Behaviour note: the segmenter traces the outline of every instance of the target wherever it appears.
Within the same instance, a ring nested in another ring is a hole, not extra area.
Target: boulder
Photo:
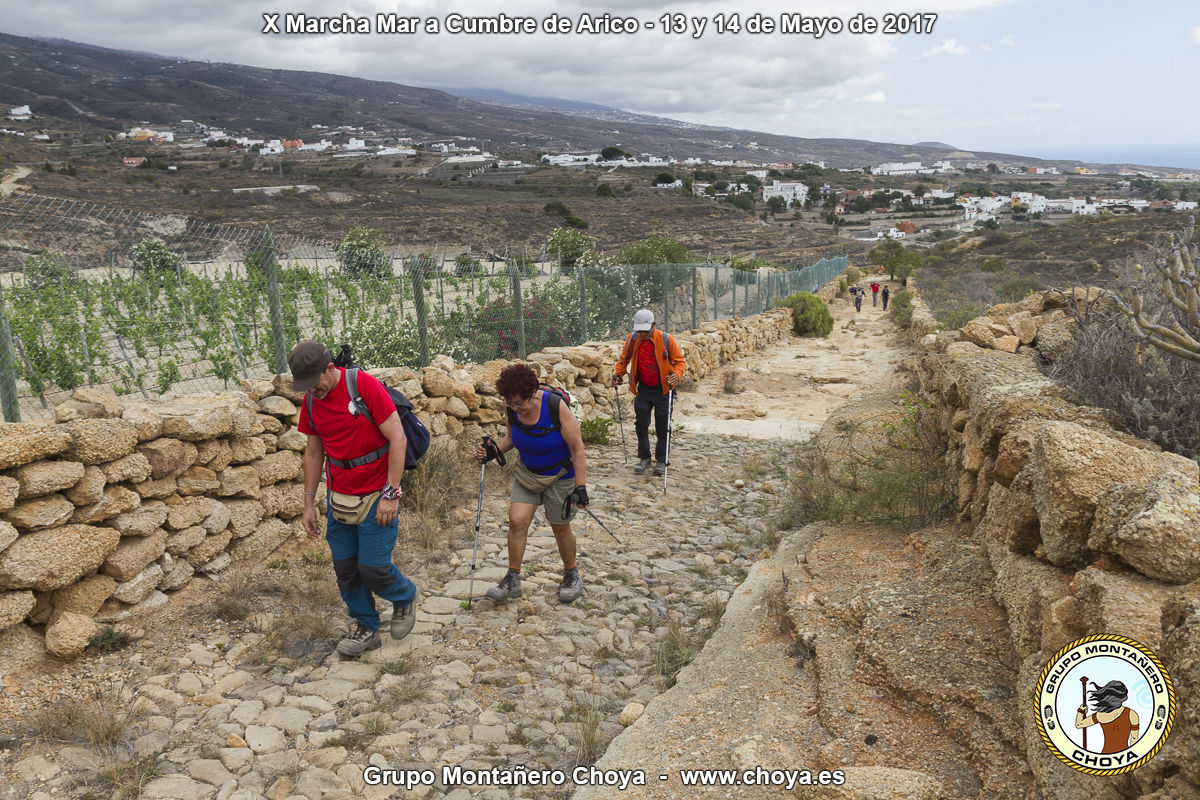
[[[280,396],[273,395],[264,398],[258,402],[258,407],[262,412],[284,421],[294,423],[298,417],[300,405]]]
[[[18,499],[25,499],[38,497],[70,489],[84,477],[85,469],[83,463],[72,461],[39,461],[21,467],[13,471],[12,476],[19,483]]]
[[[299,405],[303,400],[304,393],[295,391],[292,387],[292,380],[290,374],[280,374],[274,376],[272,380],[273,389],[275,394],[285,398],[295,404]]]
[[[264,456],[253,464],[252,469],[257,473],[259,486],[271,485],[283,481],[290,481],[299,477],[302,469],[302,457],[295,452],[286,450]]]
[[[0,630],[4,630],[20,623],[35,608],[36,600],[33,592],[25,589],[20,591],[0,591]]]
[[[2,551],[15,541],[19,535],[16,529],[11,523],[0,520],[0,551]]]
[[[55,456],[66,451],[72,442],[72,436],[63,426],[27,423],[0,423],[0,471],[20,466]]]
[[[207,468],[215,472],[219,472],[229,466],[233,459],[232,450],[228,439],[214,439],[196,443],[197,453],[194,463]]]
[[[124,405],[108,387],[81,387],[74,392],[71,399],[55,407],[56,422],[63,423],[79,419],[118,418],[122,416]]]
[[[1164,472],[1144,487],[1138,482],[1120,485],[1101,496],[1097,504],[1096,519],[1088,541],[1090,547],[1113,555],[1144,575],[1177,584],[1187,583],[1200,578],[1200,487],[1194,470],[1176,471],[1172,469]]]
[[[166,521],[168,514],[168,508],[163,502],[156,500],[151,500],[132,511],[122,513],[107,521],[106,524],[116,529],[124,536],[145,536],[156,532]]]
[[[66,423],[63,427],[71,438],[71,443],[67,450],[69,457],[86,465],[99,464],[115,460],[133,452],[139,441],[137,428],[132,424],[122,419],[85,419]]]
[[[83,653],[92,637],[96,635],[98,627],[92,618],[79,614],[68,612],[63,614],[45,630],[46,648],[51,655],[64,660],[74,659]]]
[[[198,525],[213,513],[217,501],[207,497],[187,497],[167,504],[169,509],[166,522],[168,529],[178,530]]]
[[[91,524],[100,522],[138,508],[141,502],[140,496],[135,492],[123,486],[117,485],[106,487],[101,501],[93,505],[76,508],[71,520],[73,522]]]
[[[135,452],[121,458],[99,465],[108,483],[131,482],[135,483],[147,480],[151,477],[152,471],[149,461],[145,455],[139,452]]]
[[[18,502],[11,510],[3,513],[3,518],[18,528],[28,530],[37,530],[56,526],[68,521],[75,512],[75,506],[61,494],[52,494],[47,496]]]
[[[152,563],[132,578],[117,585],[112,595],[113,598],[124,603],[135,604],[145,599],[158,585],[163,575],[163,568],[158,563]]]
[[[456,386],[454,381],[446,371],[433,366],[423,368],[421,381],[424,394],[428,397],[451,397],[455,395]]]
[[[146,457],[151,467],[151,478],[156,480],[178,475],[195,462],[198,453],[196,445],[173,438],[159,438],[140,445],[137,450]]]
[[[162,417],[149,407],[142,405],[137,406],[127,406],[121,418],[133,425],[137,433],[139,442],[147,442],[158,438],[162,435],[163,427]]]
[[[193,396],[167,404],[159,408],[159,413],[163,420],[163,436],[193,442],[217,438],[232,434],[234,427],[234,414],[229,394],[208,396]]]
[[[64,587],[95,571],[118,545],[121,537],[115,529],[78,524],[70,524],[61,527],[33,532],[20,537],[0,554],[0,588],[20,589],[29,588],[45,591]]]
[[[70,612],[92,617],[111,596],[117,585],[117,581],[108,575],[96,574],[88,577],[76,583],[54,591],[52,597],[53,612],[49,621],[54,621],[64,613]]]
[[[253,532],[265,517],[265,507],[257,500],[228,500],[222,502],[230,515],[229,525],[235,538],[247,536]]]
[[[279,434],[276,444],[278,450],[289,450],[298,452],[302,452],[306,449],[308,437],[297,430],[293,428]]]
[[[1079,599],[1080,620],[1085,620],[1087,635],[1102,634],[1127,636],[1155,650],[1159,647],[1162,637],[1162,611],[1178,588],[1131,572],[1114,572],[1091,566],[1077,573],[1072,583],[1073,594]]]
[[[167,537],[165,533],[158,533],[143,537],[123,537],[118,545],[100,566],[102,571],[119,582],[129,581],[148,565],[164,553],[166,548]]]
[[[256,461],[266,456],[266,449],[264,441],[257,437],[245,437],[228,440],[231,451],[230,464],[243,464]]]
[[[210,562],[218,555],[225,552],[232,538],[232,530],[226,529],[220,532],[207,536],[204,540],[188,551],[184,557],[188,563],[194,567],[198,567]]]
[[[259,475],[254,466],[246,466],[244,467],[229,467],[217,474],[221,484],[220,489],[216,492],[219,496],[228,497],[233,496],[257,499],[261,495]]]
[[[20,486],[18,481],[14,478],[8,476],[0,475],[0,511],[6,511],[13,508],[20,492]]]
[[[181,588],[189,582],[194,574],[195,570],[186,560],[178,559],[166,568],[158,587],[159,591],[164,592],[173,591]]]
[[[238,540],[229,547],[230,556],[237,560],[260,559],[273,551],[293,533],[293,527],[281,520],[273,517],[265,520],[256,527],[253,533]]]
[[[203,542],[208,534],[202,526],[197,525],[168,533],[167,552],[175,556],[182,556],[190,550]]]
[[[1099,431],[1070,422],[1046,421],[1039,426],[1035,435],[1033,455],[1028,466],[1046,559],[1059,566],[1078,567],[1094,559],[1095,553],[1089,546],[1088,537],[1100,495],[1118,486],[1127,485],[1134,490],[1144,490],[1171,459],[1163,454],[1135,448]]]
[[[176,492],[182,496],[195,496],[217,491],[221,485],[215,472],[207,467],[192,465],[176,478]]]

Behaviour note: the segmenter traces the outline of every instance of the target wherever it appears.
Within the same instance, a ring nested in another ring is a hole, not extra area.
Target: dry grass
[[[738,384],[739,373],[735,370],[730,370],[723,373],[723,392],[726,394],[737,394],[743,390]]]
[[[703,646],[703,640],[696,634],[688,631],[678,621],[670,620],[665,628],[655,653],[655,666],[660,676],[664,679],[666,687],[674,685],[678,672],[693,660]]]
[[[575,745],[574,766],[591,766],[602,753],[604,744],[601,740],[600,723],[604,720],[600,700],[595,694],[584,694],[573,697],[570,717],[572,721],[572,737]]]
[[[308,566],[296,572],[291,570],[287,575],[293,578],[284,589],[279,609],[271,626],[262,639],[246,656],[249,662],[261,664],[285,660],[299,662],[323,656],[332,650],[342,633],[343,607],[334,577],[326,567]]]
[[[93,690],[88,696],[81,699],[64,696],[31,714],[27,723],[30,736],[43,741],[87,744],[92,747],[107,747],[122,742],[150,712],[148,704],[136,697],[132,689],[123,683],[113,683]]]
[[[403,484],[404,494],[399,522],[400,534],[403,539],[415,544],[429,555],[453,546],[449,516],[455,508],[464,507],[475,489],[468,477],[470,471],[464,470],[464,456],[455,446],[443,441],[433,443],[421,459],[417,468],[406,473]]]
[[[113,797],[123,800],[137,800],[143,797],[143,790],[146,785],[163,773],[156,755],[140,756],[128,754],[97,770],[96,775],[103,782],[105,790]]]
[[[286,583],[277,569],[269,573],[255,570],[248,566],[238,566],[227,570],[224,574],[220,589],[211,608],[211,614],[225,621],[240,621],[263,608],[265,598],[279,595],[284,592]]]

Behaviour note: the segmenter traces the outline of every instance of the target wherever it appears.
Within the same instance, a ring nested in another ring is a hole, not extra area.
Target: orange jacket
[[[668,374],[673,373],[680,378],[684,376],[686,365],[683,355],[674,336],[664,335],[659,329],[652,329],[651,336],[661,379],[661,389],[665,395],[670,389]],[[634,367],[630,371],[629,389],[635,396],[638,392],[638,381],[636,373],[635,345],[639,340],[636,332],[629,335],[623,348],[622,353],[615,366],[614,374],[618,377],[622,377],[632,361]]]

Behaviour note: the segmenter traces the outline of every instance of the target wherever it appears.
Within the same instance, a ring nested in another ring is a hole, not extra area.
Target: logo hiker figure
[[[327,471],[327,538],[340,593],[355,624],[349,635],[338,643],[337,651],[351,658],[381,646],[380,619],[373,595],[377,595],[393,604],[390,635],[397,640],[411,632],[415,623],[417,587],[396,568],[391,558],[398,534],[397,517],[407,442],[398,413],[383,384],[363,371],[357,372],[357,389],[366,408],[361,408],[351,398],[345,377],[346,370],[334,364],[330,350],[321,342],[309,340],[298,343],[288,356],[295,391],[306,391],[312,401],[310,418],[308,398],[302,406],[297,429],[308,436],[303,462],[305,500],[302,523],[311,537],[319,536],[314,499],[324,466]]]
[[[628,368],[630,390],[635,396],[635,429],[638,441],[638,463],[634,468],[634,473],[643,474],[651,467],[651,455],[648,437],[651,413],[654,417],[656,437],[654,475],[665,476],[668,456],[667,450],[669,431],[669,395],[685,372],[686,364],[678,344],[670,334],[666,334],[656,328],[653,311],[641,308],[633,317],[634,332],[627,338],[612,379],[613,385],[617,387]]]
[[[486,596],[499,602],[522,595],[522,565],[528,530],[537,507],[541,505],[554,534],[564,571],[558,592],[560,602],[572,602],[581,594],[583,586],[578,570],[576,542],[570,523],[575,514],[575,507],[586,508],[589,502],[586,486],[585,452],[578,421],[566,401],[554,392],[540,389],[537,376],[529,365],[517,363],[502,370],[495,387],[507,405],[506,424],[509,431],[500,442],[477,447],[476,457],[484,462],[515,448],[519,456],[511,491],[508,540],[508,571],[498,585],[487,590]]]

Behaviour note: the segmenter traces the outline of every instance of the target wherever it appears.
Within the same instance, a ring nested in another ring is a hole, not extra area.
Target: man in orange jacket
[[[651,411],[654,415],[656,440],[654,474],[659,477],[665,474],[667,463],[667,438],[669,426],[669,395],[685,372],[686,364],[679,346],[673,337],[656,329],[653,312],[648,309],[640,309],[633,317],[634,332],[627,338],[613,376],[613,385],[618,386],[628,367],[630,391],[635,395],[635,428],[638,440],[638,463],[634,468],[634,473],[643,474],[651,467],[649,440],[649,427]]]

